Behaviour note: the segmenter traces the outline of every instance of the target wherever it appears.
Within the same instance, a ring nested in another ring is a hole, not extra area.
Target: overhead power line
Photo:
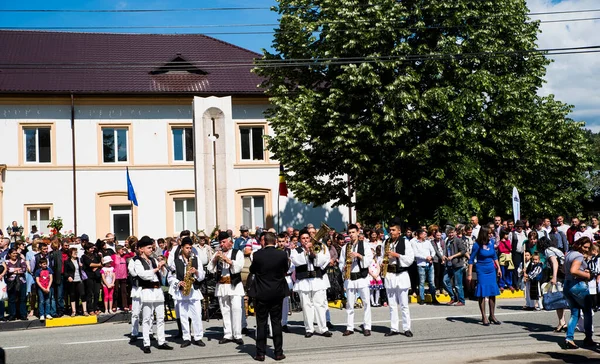
[[[412,54],[393,56],[365,57],[348,57],[313,59],[255,60],[256,61],[241,60],[186,61],[186,64],[174,65],[170,69],[183,71],[190,69],[190,65],[206,70],[242,68],[256,67],[261,68],[290,67],[308,67],[386,62],[412,62],[441,61],[463,59],[491,58],[516,56],[523,57],[542,55],[548,56],[574,54],[600,53],[600,45],[594,46],[542,49],[514,51],[455,53]],[[109,62],[77,63],[69,62],[51,63],[0,63],[0,70],[4,73],[26,73],[35,71],[48,72],[59,70],[76,71],[91,70],[132,71],[145,71],[164,66],[164,63],[152,62]]]
[[[187,12],[220,11],[232,11],[265,10],[270,11],[271,7],[203,7],[201,8],[174,8],[152,9],[0,9],[0,13],[146,13],[169,12]],[[577,10],[554,11],[542,12],[533,12],[524,14],[528,16],[535,16],[561,14],[570,14],[583,13],[600,12],[600,9],[581,9]],[[375,6],[372,4],[357,5],[365,8],[366,7]],[[508,16],[505,14],[495,14],[492,16]]]
[[[275,27],[280,25],[277,23],[266,23],[262,24],[215,24],[193,25],[167,25],[119,26],[56,26],[34,27],[26,27],[16,26],[0,27],[0,30],[97,30],[116,30],[121,29],[125,30],[146,29],[199,29],[220,28],[267,27]],[[410,30],[435,29],[453,29],[471,27],[485,27],[493,24],[466,24],[464,25],[446,26],[442,25],[438,26],[406,27],[395,27],[391,29],[401,30],[403,29]],[[239,31],[217,32],[203,32],[203,34],[210,35],[243,35],[272,34],[274,31]],[[540,23],[560,23],[590,21],[600,20],[600,17],[591,17],[587,18],[543,20],[536,21]],[[327,32],[344,32],[361,31],[354,28],[349,28],[345,29],[327,29]],[[338,23],[347,23],[342,21],[336,22],[324,22],[320,25]],[[294,32],[292,31],[279,31],[285,33]],[[320,29],[313,32],[318,33],[322,32]]]

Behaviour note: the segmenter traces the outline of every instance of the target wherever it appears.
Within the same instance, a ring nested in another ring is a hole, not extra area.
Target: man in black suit
[[[288,258],[285,251],[275,249],[276,239],[275,234],[269,232],[264,235],[265,248],[255,252],[249,271],[254,275],[254,280],[251,284],[248,294],[254,298],[257,324],[256,349],[255,361],[265,361],[266,342],[268,329],[267,319],[270,315],[273,336],[275,360],[281,360],[285,359],[282,348],[283,343],[282,328],[281,324],[283,299],[288,295],[288,285],[285,278],[288,270]]]

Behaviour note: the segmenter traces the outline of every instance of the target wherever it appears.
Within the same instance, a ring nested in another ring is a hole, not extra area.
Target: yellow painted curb
[[[342,300],[335,300],[337,301],[332,301],[328,302],[328,307],[332,308],[341,309],[343,308],[343,304]]]
[[[498,299],[504,299],[525,298],[524,291],[520,290],[513,292],[506,290],[496,297]],[[450,301],[449,295],[445,294],[441,295],[437,294],[436,296],[439,303],[446,303]],[[418,296],[409,295],[409,303],[418,303]],[[428,293],[425,296],[425,303],[431,303],[431,297]]]
[[[441,295],[436,293],[436,297],[439,303],[446,303],[450,301],[450,296],[446,294]],[[409,303],[417,303],[418,301],[418,297],[416,296],[410,295],[409,298]],[[431,303],[432,299],[430,294],[426,294],[425,297],[425,302],[427,303]]]
[[[95,324],[98,322],[96,316],[77,316],[75,317],[69,317],[55,318],[51,320],[46,319],[45,324],[46,327],[64,327],[69,326],[84,325]]]
[[[509,290],[505,290],[496,298],[503,299],[520,298],[525,298],[524,291],[520,290],[516,290],[513,292],[512,292]]]

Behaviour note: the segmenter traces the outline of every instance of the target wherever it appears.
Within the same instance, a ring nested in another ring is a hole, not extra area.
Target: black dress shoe
[[[326,325],[329,330],[333,330],[334,329],[334,325],[329,321],[328,322],[327,320]]]
[[[501,322],[496,319],[497,318],[492,318],[490,315],[488,318],[490,322],[496,325],[501,325]]]
[[[239,338],[241,339],[235,339],[232,341],[238,345],[244,345],[243,339]]]
[[[409,330],[408,330],[406,331],[405,331],[404,335],[407,337],[413,337],[413,333]]]
[[[201,347],[205,347],[207,345],[201,340],[192,340],[192,342],[193,344]]]
[[[233,341],[231,339],[223,338],[221,339],[220,339],[218,343],[221,344],[225,344]]]
[[[259,361],[265,361],[265,356],[263,355],[255,355],[253,358],[254,360]]]
[[[304,334],[305,338],[311,338],[313,336],[313,332],[308,332]]]
[[[241,333],[244,335],[248,335],[249,333],[249,331],[247,327],[243,328],[242,327]]]
[[[363,333],[364,336],[371,336],[371,331],[369,330],[364,330]]]
[[[385,337],[400,335],[400,333],[396,331],[391,331],[384,334]]]
[[[326,337],[331,337],[333,336],[332,332],[328,331],[325,332],[321,334],[323,335],[321,336]]]
[[[565,342],[565,346],[564,348],[568,350],[569,349],[576,349],[580,348],[573,342],[571,341],[567,341]]]
[[[183,348],[187,347],[191,345],[191,341],[187,340],[186,340],[179,346],[182,348]]]
[[[283,325],[285,326],[282,326],[282,332],[289,333],[290,333],[290,331],[287,325]]]
[[[283,360],[287,357],[286,356],[282,354],[280,355],[275,356],[274,360],[279,361]]]
[[[160,350],[173,350],[173,347],[167,344],[168,343],[164,343],[160,345],[157,348]]]
[[[341,335],[346,336],[348,336],[354,334],[354,331],[347,330]]]
[[[147,354],[150,354],[151,352],[151,350],[149,346],[145,346],[143,349],[143,352]]]

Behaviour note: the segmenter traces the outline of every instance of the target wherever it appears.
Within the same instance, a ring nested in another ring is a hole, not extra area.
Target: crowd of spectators
[[[584,261],[578,267],[597,268],[599,232],[600,226],[596,217],[592,217],[589,224],[574,217],[568,226],[561,215],[553,221],[549,218],[538,219],[532,224],[526,219],[514,221],[497,216],[484,228],[489,237],[480,237],[482,228],[476,215],[466,224],[403,227],[403,236],[406,242],[411,244],[415,254],[415,262],[409,271],[411,278],[411,294],[422,304],[439,304],[437,296],[446,293],[451,297],[448,305],[462,306],[466,304],[465,298],[476,298],[476,272],[469,269],[469,265],[478,264],[473,250],[479,240],[492,243],[495,264],[498,269],[497,290],[525,291],[525,310],[541,310],[542,283],[560,286],[565,279],[564,265],[572,246],[582,247],[582,239],[590,243],[589,250],[582,253]],[[136,237],[132,236],[119,243],[111,232],[92,243],[86,234],[76,237],[40,237],[35,230],[26,235],[17,227],[16,221],[0,239],[0,279],[6,283],[8,299],[8,313],[6,317],[4,304],[0,304],[0,321],[25,320],[34,316],[44,321],[63,316],[112,314],[119,311],[128,312],[131,308],[131,285],[127,269],[128,262],[135,254]],[[374,307],[387,305],[387,298],[381,275],[386,247],[387,232],[383,226],[363,227],[358,223],[361,239],[367,241],[375,256],[369,270],[371,296],[359,300],[369,300]],[[341,249],[350,239],[344,231],[338,232],[332,229],[323,240],[327,244],[331,260],[327,272],[331,285],[327,292],[329,301],[344,300],[345,296],[339,264]],[[154,241],[154,257],[167,260],[184,236],[194,236],[194,252],[204,252],[204,265],[218,248],[217,230],[213,237],[185,232],[176,237],[159,238]],[[226,231],[234,240],[233,248],[244,252],[247,257],[261,248],[260,238],[262,229],[257,228],[252,236],[247,226],[241,226],[239,235]],[[591,275],[586,281],[591,302],[573,302],[573,306],[580,307],[585,313],[597,308],[596,293],[596,275]],[[295,249],[298,245],[299,230],[291,227],[278,234],[278,241],[283,249]],[[559,308],[557,332],[572,328],[566,324],[563,310]],[[317,230],[312,224],[305,226],[313,237]],[[572,319],[580,316],[572,310]],[[431,300],[426,300],[425,292],[430,294]],[[572,334],[566,339],[572,343]],[[566,272],[567,279],[574,276]]]

